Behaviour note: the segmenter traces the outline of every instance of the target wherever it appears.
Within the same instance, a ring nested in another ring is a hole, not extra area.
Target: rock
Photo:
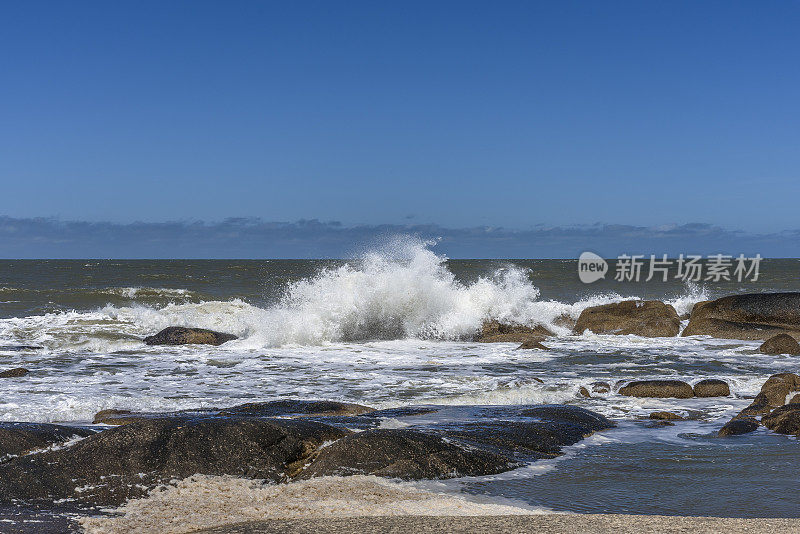
[[[372,408],[362,405],[330,401],[284,400],[244,404],[221,410],[219,415],[230,415],[256,417],[296,416],[351,416],[365,414],[376,411]]]
[[[800,435],[800,403],[791,403],[775,409],[769,414],[762,417],[761,422],[767,428],[777,433],[784,434],[793,434]]]
[[[93,424],[104,424],[117,426],[134,422],[161,417],[162,417],[166,414],[148,414],[136,413],[126,410],[108,409],[106,410],[102,410],[94,415]]]
[[[673,398],[690,398],[694,396],[693,388],[687,383],[677,380],[645,380],[630,382],[619,390],[619,394],[627,396],[638,397]]]
[[[523,349],[527,350],[534,349],[545,350],[549,350],[549,348],[539,342],[537,338],[532,337],[522,343],[517,349]]]
[[[16,368],[0,372],[0,378],[13,378],[25,376],[29,373],[29,370],[22,368]]]
[[[597,393],[607,393],[611,391],[611,385],[606,382],[594,382],[591,384],[592,388],[592,392]]]
[[[42,423],[10,422],[0,422],[0,461],[8,456],[18,456],[32,451],[68,441],[74,438],[89,436],[95,432],[84,428]]]
[[[554,333],[542,325],[537,325],[533,327],[517,324],[501,323],[495,320],[491,320],[483,323],[481,332],[472,340],[485,343],[500,342],[512,342],[523,343],[530,342],[532,343],[539,342],[546,338],[554,335]]]
[[[699,382],[693,387],[694,395],[697,397],[721,397],[730,395],[730,390],[728,385],[725,381],[717,379],[704,379]]]
[[[647,337],[668,337],[677,336],[680,328],[680,321],[675,310],[672,306],[659,301],[648,301],[631,300],[621,302],[585,308],[581,313],[573,330],[574,334],[581,334],[587,330],[600,334],[611,334],[626,335],[630,334]]]
[[[770,355],[788,354],[791,355],[800,355],[800,343],[791,336],[787,334],[778,334],[778,335],[771,337],[758,348],[759,352]]]
[[[759,423],[755,419],[749,418],[734,418],[723,426],[718,432],[718,436],[725,437],[749,433],[757,430]]]
[[[572,329],[575,327],[576,321],[574,318],[567,314],[561,314],[553,320],[552,325],[559,326],[565,328]]]
[[[784,405],[789,394],[796,391],[800,391],[800,376],[793,373],[780,373],[771,376],[762,386],[760,392],[755,398],[752,405],[766,405],[772,407],[779,407]]]
[[[15,458],[0,465],[0,502],[15,499],[74,499],[80,503],[105,506],[118,505],[130,498],[141,497],[150,489],[174,479],[182,479],[194,474],[219,475],[282,481],[296,472],[323,442],[342,438],[348,431],[308,420],[287,420],[223,417],[175,417],[135,422],[94,434],[68,448]]]
[[[800,394],[796,394],[798,395],[794,395],[789,401],[788,404],[800,403]]]
[[[668,420],[658,420],[647,423],[644,428],[662,428],[671,426],[675,426],[675,424]]]
[[[649,419],[660,420],[683,420],[684,418],[679,415],[672,412],[664,411],[654,412],[649,414]]]
[[[168,327],[152,336],[145,337],[144,342],[148,345],[173,345],[196,344],[207,344],[217,346],[231,340],[238,339],[235,335],[197,328],[173,327]]]
[[[586,387],[582,386],[581,386],[579,390],[579,395],[586,398],[590,398],[591,396],[590,392],[589,391]]]
[[[544,421],[554,423],[566,423],[574,426],[578,428],[584,437],[591,435],[593,432],[611,428],[615,426],[613,422],[601,415],[592,411],[582,408],[574,406],[562,405],[543,405],[532,408],[523,410],[521,416],[535,418]]]
[[[438,436],[409,429],[378,429],[351,434],[321,449],[313,462],[300,473],[300,479],[322,476],[342,476],[365,474],[407,480],[435,479],[496,474],[518,467],[520,463],[502,455],[478,449],[464,449]]]
[[[688,325],[682,334],[683,336],[700,335],[707,335],[718,338],[750,340],[765,340],[778,334],[785,333],[793,335],[800,335],[800,293],[758,293],[728,296],[715,300],[696,304],[693,308]]]

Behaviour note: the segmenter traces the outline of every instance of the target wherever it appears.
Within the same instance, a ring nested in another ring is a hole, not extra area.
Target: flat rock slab
[[[16,456],[28,453],[35,450],[66,442],[72,439],[92,435],[94,431],[84,428],[42,423],[10,422],[0,422],[0,460],[9,456]]]

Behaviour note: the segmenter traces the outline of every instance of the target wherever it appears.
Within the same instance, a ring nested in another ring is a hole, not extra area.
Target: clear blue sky
[[[354,223],[434,223],[451,227],[494,225],[525,229],[533,225],[706,223],[753,233],[798,229],[797,206],[800,178],[800,2],[618,2],[354,2],[171,1],[5,2],[0,5],[0,215],[15,217],[55,216],[66,220],[113,221],[219,220],[238,215],[283,222],[306,218]]]

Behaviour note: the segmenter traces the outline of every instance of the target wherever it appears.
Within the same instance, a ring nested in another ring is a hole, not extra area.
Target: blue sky
[[[256,217],[265,221],[338,220],[345,226],[431,224],[449,228],[498,227],[513,229],[600,224],[651,227],[700,223],[759,235],[799,229],[795,205],[800,189],[800,31],[800,2],[766,2],[213,2],[183,2],[5,2],[0,7],[0,183],[0,214],[12,218],[54,217],[67,221],[111,222],[220,221],[230,217]]]

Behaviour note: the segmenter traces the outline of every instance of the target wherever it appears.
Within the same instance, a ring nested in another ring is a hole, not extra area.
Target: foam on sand
[[[324,477],[285,484],[269,484],[262,481],[221,476],[195,475],[160,490],[155,490],[146,498],[134,500],[113,511],[116,515],[108,517],[89,517],[80,519],[80,523],[88,534],[143,533],[155,532],[177,534],[228,524],[265,519],[282,519],[422,515],[454,516],[477,515],[516,515],[537,513],[531,509],[506,505],[478,503],[459,496],[423,490],[408,483],[394,482],[372,476]]]

